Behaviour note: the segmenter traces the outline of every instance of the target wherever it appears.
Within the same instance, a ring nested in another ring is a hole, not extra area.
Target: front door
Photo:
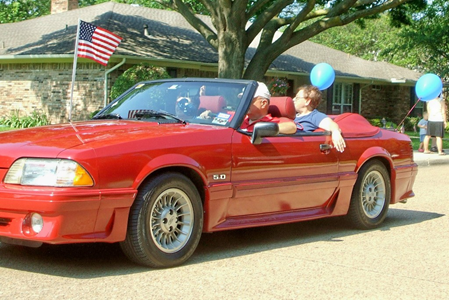
[[[234,191],[233,197],[229,202],[227,213],[227,218],[235,218],[252,215],[278,213],[283,212],[322,208],[326,206],[337,190],[339,181],[338,172],[338,155],[335,149],[320,151],[320,145],[329,143],[330,136],[305,136],[295,135],[264,138],[261,144],[257,145],[251,144],[249,135],[236,131],[232,139],[232,164],[231,179]]]

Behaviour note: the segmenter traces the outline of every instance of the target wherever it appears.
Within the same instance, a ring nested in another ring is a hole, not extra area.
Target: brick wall
[[[410,109],[410,87],[399,86],[395,85],[388,86],[371,85],[361,88],[361,94],[362,104],[360,113],[366,118],[379,118],[385,117],[391,119],[393,122],[398,123],[406,116]]]
[[[72,63],[53,64],[43,64],[0,64],[0,117],[8,116],[18,111],[22,117],[29,115],[34,111],[46,114],[52,124],[67,122],[72,74]],[[389,86],[381,86],[370,85],[361,87],[361,114],[367,118],[387,117],[396,123],[400,122],[410,109],[410,87],[403,87],[395,85]],[[101,64],[93,63],[78,63],[73,99],[72,121],[89,119],[92,113],[103,107],[104,101],[104,79],[105,69]],[[212,78],[216,77],[216,72],[198,70],[194,69],[177,69],[177,77],[207,77]],[[108,85],[109,90],[118,76],[132,65],[123,65],[117,70],[109,74]],[[323,100],[318,108],[321,111],[326,112],[327,89],[323,94]]]
[[[72,76],[72,64],[67,64],[14,64],[0,65],[0,117],[8,116],[13,112],[19,112],[21,116],[25,116],[29,115],[34,111],[47,114],[52,124],[64,122],[68,122],[68,113]],[[104,67],[96,63],[89,63],[85,64],[78,64],[74,89],[73,100],[72,120],[81,120],[88,119],[91,113],[103,106],[104,92]]]
[[[63,12],[74,9],[76,9],[79,7],[78,2],[78,0],[51,0],[51,13],[53,14]]]
[[[73,64],[69,63],[43,63],[39,64],[0,64],[0,117],[7,117],[16,112],[23,117],[35,112],[46,114],[52,124],[68,122]],[[78,63],[77,67],[73,98],[72,121],[90,119],[92,113],[104,107],[104,82],[105,68],[97,63]],[[216,77],[216,72],[203,71],[192,69],[179,69],[177,77]],[[124,65],[117,70],[109,74],[108,85],[108,91],[119,75],[132,65]]]

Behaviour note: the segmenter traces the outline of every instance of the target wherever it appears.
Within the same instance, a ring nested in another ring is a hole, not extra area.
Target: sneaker
[[[418,149],[418,152],[424,152],[424,150],[422,149]]]
[[[434,147],[431,147],[430,151],[433,152],[438,152],[438,150],[436,146],[432,146]]]

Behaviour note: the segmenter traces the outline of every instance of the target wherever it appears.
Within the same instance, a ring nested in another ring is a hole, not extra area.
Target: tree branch
[[[158,0],[153,0],[162,5],[180,13],[187,21],[190,25],[194,28],[216,49],[218,49],[218,39],[216,33],[200,19],[196,16],[190,6],[188,6],[181,0],[172,0],[168,1]],[[199,0],[207,7],[214,7],[209,1]]]
[[[258,34],[258,33],[262,31],[267,24],[274,18],[287,6],[293,3],[293,0],[279,0],[281,1],[276,1],[272,4],[266,9],[264,11],[261,15],[257,16],[256,20],[252,24],[247,30],[248,46],[254,39]],[[252,10],[252,15],[250,15],[248,19],[254,15],[258,11]],[[261,1],[265,3],[265,0]]]
[[[329,10],[328,17],[332,17],[346,12],[352,7],[353,7],[357,0],[344,0]]]
[[[272,0],[262,0],[258,1],[249,9],[248,14],[248,19],[252,16],[253,16],[267,4],[268,3]],[[248,2],[247,0],[246,2]]]

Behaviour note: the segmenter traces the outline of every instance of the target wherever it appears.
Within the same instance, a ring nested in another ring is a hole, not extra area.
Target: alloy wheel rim
[[[149,221],[150,225],[150,235],[155,245],[162,251],[166,253],[174,253],[182,249],[189,240],[192,233],[194,220],[193,217],[193,208],[189,197],[180,189],[173,188],[165,191],[159,195],[152,207]]]
[[[362,202],[363,210],[366,216],[370,218],[374,218],[378,217],[381,213],[385,204],[386,185],[381,173],[377,171],[373,171],[368,174],[365,179],[363,183],[361,196]]]

